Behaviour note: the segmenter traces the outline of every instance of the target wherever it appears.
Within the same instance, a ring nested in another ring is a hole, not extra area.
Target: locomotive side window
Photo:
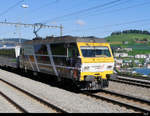
[[[48,56],[36,56],[38,64],[39,63],[46,64],[50,64],[50,60]]]
[[[74,48],[70,48],[69,50],[68,48],[68,57],[76,57],[80,54],[78,54],[78,50]]]
[[[40,45],[34,45],[35,54],[40,54],[47,55],[48,54],[46,45],[42,44],[38,44]]]
[[[52,55],[65,55],[66,57],[67,53],[67,48],[65,48],[63,43],[59,44],[51,44]]]
[[[68,49],[68,57],[75,57],[79,56],[78,48],[77,48],[76,44],[70,44],[70,47]]]

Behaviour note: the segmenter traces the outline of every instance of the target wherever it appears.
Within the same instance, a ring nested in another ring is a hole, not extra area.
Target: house
[[[148,56],[145,60],[145,62],[149,62],[150,60],[150,58]]]
[[[123,41],[122,44],[128,44],[130,42],[126,41]]]
[[[147,64],[147,68],[150,68],[150,64]]]
[[[115,67],[116,69],[120,69],[121,67],[121,65],[116,65]]]
[[[122,64],[123,62],[123,60],[121,59],[115,59],[116,64]]]
[[[132,55],[128,56],[128,58],[134,58],[134,56],[130,56]]]
[[[144,59],[148,57],[144,54],[138,54],[134,56],[136,57],[135,58],[139,59],[144,58]]]
[[[145,43],[149,42],[146,40],[137,40],[134,42],[142,44],[141,43],[147,44]]]
[[[124,48],[124,50],[126,50],[128,52],[134,50],[131,48]]]
[[[117,57],[128,57],[128,53],[115,53],[114,56]]]
[[[150,54],[147,54],[147,57],[150,58]]]
[[[139,60],[134,60],[134,61],[137,65],[139,62]]]
[[[124,60],[124,63],[132,63],[132,60]]]

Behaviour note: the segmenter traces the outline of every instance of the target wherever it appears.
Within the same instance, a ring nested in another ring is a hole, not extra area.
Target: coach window
[[[20,54],[23,55],[24,55],[24,49],[22,48],[20,48]]]
[[[38,44],[40,45],[34,45],[35,54],[40,54],[47,55],[48,54],[46,45],[42,44]]]
[[[51,44],[52,55],[61,55],[66,56],[67,54],[67,48],[66,48],[64,43],[59,44],[61,43],[57,44]]]

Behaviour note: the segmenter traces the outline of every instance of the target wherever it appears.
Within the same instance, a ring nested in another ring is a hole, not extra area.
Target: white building
[[[135,63],[139,63],[139,60],[134,60]]]
[[[139,58],[144,58],[144,59],[148,57],[144,54],[138,54],[134,56],[136,57],[135,58],[141,59]]]
[[[124,50],[128,51],[128,52],[133,50],[131,49],[133,48],[124,48]]]
[[[150,68],[150,64],[147,64],[147,68]]]
[[[150,58],[150,54],[147,54],[147,57]]]
[[[116,64],[122,64],[123,62],[123,60],[121,59],[115,59]]]
[[[128,57],[128,53],[115,53],[114,56],[117,57]]]

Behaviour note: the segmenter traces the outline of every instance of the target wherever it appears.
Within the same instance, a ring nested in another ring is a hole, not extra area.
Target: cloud
[[[85,21],[84,21],[80,19],[76,21],[76,25],[77,24],[81,26],[84,26],[86,24]]]
[[[54,21],[50,23],[56,25],[57,23],[58,22]]]

